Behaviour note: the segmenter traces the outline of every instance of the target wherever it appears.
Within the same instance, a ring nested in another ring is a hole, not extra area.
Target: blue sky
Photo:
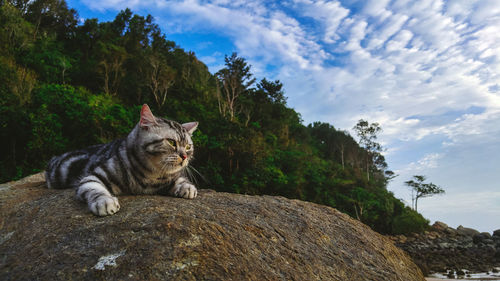
[[[138,14],[151,14],[169,39],[174,41],[184,49],[193,51],[214,72],[223,67],[224,55],[235,51],[252,65],[253,72],[257,78],[278,79],[284,83],[289,105],[300,112],[306,124],[315,121],[329,122],[337,128],[350,131],[360,118],[379,123],[384,128],[379,138],[386,150],[385,155],[390,168],[399,175],[388,187],[399,198],[411,203],[410,193],[403,183],[415,175],[426,175],[430,181],[443,187],[446,191],[445,195],[421,199],[418,209],[431,221],[440,220],[454,227],[461,225],[489,232],[500,227],[500,64],[500,0],[480,1],[465,0],[449,1],[430,0],[420,1],[318,1],[314,0],[260,1],[219,0],[209,1],[183,0],[176,1],[158,0],[110,0],[106,1],[70,0],[68,5],[77,10],[81,18],[98,18],[102,20],[112,20],[117,12],[128,7]]]

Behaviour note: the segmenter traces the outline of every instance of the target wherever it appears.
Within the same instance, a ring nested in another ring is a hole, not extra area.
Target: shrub
[[[422,216],[422,215],[406,206],[403,213],[393,218],[392,230],[393,234],[402,234],[417,233],[422,232],[429,226],[429,221]]]

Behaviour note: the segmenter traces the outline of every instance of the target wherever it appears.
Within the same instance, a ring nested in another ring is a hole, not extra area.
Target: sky
[[[224,56],[236,52],[252,66],[252,71],[257,79],[279,80],[283,83],[289,106],[301,114],[305,125],[317,121],[327,122],[354,135],[353,126],[361,119],[379,123],[383,130],[378,139],[385,149],[384,155],[389,166],[398,176],[387,186],[396,196],[411,206],[411,191],[403,184],[415,175],[425,175],[428,181],[445,188],[446,194],[420,199],[418,203],[419,211],[432,222],[439,220],[454,228],[460,225],[490,232],[500,227],[500,0],[415,1],[409,0],[339,1],[305,0],[269,1],[214,0],[210,1],[184,0],[110,0],[104,1],[68,0],[68,6],[77,10],[82,21],[89,18],[97,18],[102,21],[113,20],[116,14],[127,7],[139,15],[152,15],[168,39],[174,41],[185,50],[193,51],[213,74],[224,66]]]

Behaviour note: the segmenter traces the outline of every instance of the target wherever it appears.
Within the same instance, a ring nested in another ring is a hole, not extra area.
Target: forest
[[[198,121],[200,125],[193,138],[196,150],[192,176],[199,187],[220,191],[256,195],[277,195],[309,201],[333,207],[363,222],[381,234],[404,234],[426,230],[429,222],[387,190],[387,184],[395,175],[389,170],[375,137],[380,126],[362,120],[354,127],[360,138],[359,144],[349,133],[322,122],[304,125],[299,113],[288,106],[282,82],[263,79],[257,82],[247,61],[235,53],[226,55],[225,66],[213,75],[193,52],[187,51],[168,39],[151,16],[140,16],[127,9],[118,13],[113,21],[106,22],[90,19],[80,22],[76,11],[68,7],[64,0],[0,1],[0,182],[14,180],[44,170],[47,161],[53,156],[71,150],[124,137],[138,121],[141,104],[148,103],[154,114],[181,122]]]

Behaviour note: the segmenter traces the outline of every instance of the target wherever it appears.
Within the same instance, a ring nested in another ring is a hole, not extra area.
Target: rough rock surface
[[[19,182],[0,185],[0,279],[7,280],[256,280],[424,280],[422,273],[404,252],[394,246],[390,240],[372,231],[366,226],[332,208],[280,197],[240,195],[201,190],[197,199],[191,200],[159,196],[120,196],[121,210],[113,216],[97,217],[88,212],[84,204],[74,200],[72,190],[46,190],[41,174]]]
[[[419,266],[425,274],[435,272],[458,271],[462,269],[466,269],[472,272],[486,272],[491,271],[500,266],[500,231],[495,231],[493,236],[489,233],[480,233],[479,231],[461,226],[456,229],[449,227],[444,223],[440,222],[436,222],[432,227],[430,231],[426,231],[422,234],[414,234],[408,237],[401,235],[392,238],[397,246],[405,250]]]

